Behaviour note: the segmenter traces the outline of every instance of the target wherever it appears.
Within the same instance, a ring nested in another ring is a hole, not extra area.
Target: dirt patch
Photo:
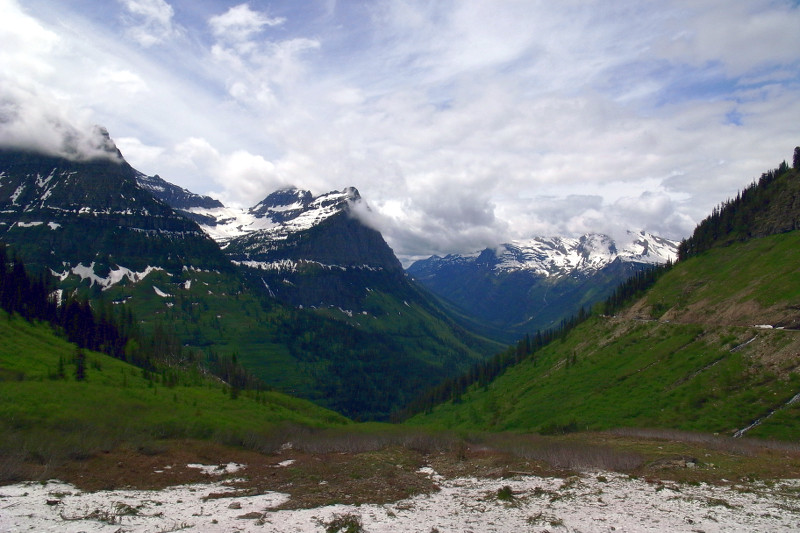
[[[158,453],[124,448],[100,454],[87,460],[69,462],[51,471],[48,476],[68,482],[85,491],[110,490],[125,488],[146,489],[162,489],[170,486],[221,481],[237,491],[216,494],[211,497],[228,498],[234,496],[263,494],[271,491],[289,494],[292,499],[281,508],[307,508],[338,503],[352,504],[393,502],[414,495],[438,490],[435,481],[418,471],[428,461],[423,454],[400,448],[361,453],[308,454],[289,449],[273,456],[198,441],[180,441],[160,444],[162,448]],[[229,473],[231,464],[243,466]]]
[[[169,441],[144,450],[125,447],[97,455],[85,460],[68,462],[48,472],[47,477],[67,482],[84,491],[127,489],[145,489],[156,490],[174,486],[198,483],[221,482],[234,490],[211,494],[210,498],[226,498],[257,495],[272,492],[288,494],[290,498],[280,509],[303,509],[335,504],[359,505],[392,503],[415,495],[437,492],[440,478],[471,477],[498,479],[520,474],[555,476],[563,473],[540,462],[526,460],[511,454],[499,452],[480,445],[463,447],[451,452],[426,453],[399,447],[359,453],[329,453],[311,454],[289,449],[270,455],[199,441]],[[442,476],[434,478],[427,474],[424,467],[432,468]]]
[[[204,496],[208,500],[254,497],[273,492],[290,496],[277,509],[308,509],[331,505],[391,504],[421,494],[436,494],[447,480],[473,478],[500,480],[522,475],[565,479],[576,473],[555,468],[543,461],[527,459],[522,454],[497,451],[504,446],[470,442],[446,451],[426,452],[395,446],[364,452],[308,453],[295,449],[284,449],[278,453],[264,454],[201,441],[168,441],[144,448],[124,447],[83,460],[69,462],[49,472],[47,478],[61,480],[87,492],[127,489],[160,489],[191,484],[218,484],[219,489]],[[643,464],[627,473],[656,482],[663,480],[716,483],[739,479],[744,475],[761,478],[800,477],[800,452],[794,450],[753,448],[745,450],[721,448],[716,444],[689,443],[686,436],[667,434],[665,440],[599,433],[574,435],[546,440],[552,446],[572,449],[579,445],[607,447],[612,452],[642,454]],[[508,438],[492,437],[507,445]]]

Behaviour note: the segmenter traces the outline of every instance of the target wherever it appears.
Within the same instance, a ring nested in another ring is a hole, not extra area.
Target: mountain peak
[[[501,245],[494,249],[487,249],[480,253],[460,255],[451,255],[437,261],[468,263],[477,262],[486,265],[499,272],[528,271],[545,277],[568,275],[575,272],[598,271],[617,259],[623,262],[647,264],[662,264],[676,259],[677,243],[642,231],[634,233],[628,230],[626,239],[616,241],[607,235],[595,233],[588,233],[577,238],[569,237],[547,237],[539,236],[523,240],[515,240]]]
[[[313,198],[311,192],[307,190],[303,190],[293,187],[287,187],[271,193],[260,202],[251,208],[249,212],[256,216],[264,216],[273,212],[281,212],[293,210],[303,209],[309,205]]]
[[[146,190],[175,209],[185,211],[195,207],[205,208],[207,209],[224,207],[221,202],[208,196],[202,196],[166,181],[158,175],[149,176],[137,171],[136,178],[139,187]]]

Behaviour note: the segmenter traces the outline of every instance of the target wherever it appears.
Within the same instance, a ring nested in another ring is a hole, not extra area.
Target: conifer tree
[[[81,348],[77,348],[75,354],[74,360],[75,366],[75,377],[76,381],[81,381],[85,380],[86,376],[86,359],[85,354]]]

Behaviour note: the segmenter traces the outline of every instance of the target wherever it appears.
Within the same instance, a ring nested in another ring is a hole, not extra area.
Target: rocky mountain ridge
[[[473,327],[483,325],[485,333],[511,342],[525,333],[554,326],[561,320],[607,297],[617,285],[639,270],[676,259],[677,243],[645,232],[629,233],[625,242],[615,242],[609,235],[589,234],[577,238],[557,237],[539,237],[523,241],[517,241],[465,255],[435,256],[412,264],[407,271],[413,278],[448,304]]]
[[[636,232],[627,231],[627,242],[618,243],[607,235],[591,233],[575,238],[565,237],[536,237],[526,240],[517,240],[470,254],[452,254],[444,257],[434,256],[426,260],[419,261],[410,267],[409,272],[429,271],[433,267],[449,264],[460,265],[481,265],[499,273],[526,271],[542,277],[557,277],[598,271],[618,259],[623,262],[650,264],[661,264],[677,259],[677,243],[644,231]]]

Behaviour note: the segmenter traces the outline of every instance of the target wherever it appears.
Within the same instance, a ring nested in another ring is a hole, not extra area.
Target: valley
[[[63,527],[97,531],[158,529],[346,531],[459,529],[480,526],[503,532],[513,527],[582,528],[600,518],[623,530],[703,525],[704,529],[794,528],[800,520],[795,478],[800,478],[800,452],[793,443],[800,431],[800,282],[797,266],[800,232],[775,228],[775,210],[752,208],[751,200],[795,195],[798,169],[779,167],[700,224],[692,237],[678,244],[639,232],[626,248],[601,235],[517,243],[463,257],[431,258],[405,271],[379,232],[359,221],[358,210],[367,207],[354,187],[318,196],[295,189],[278,190],[251,209],[236,212],[116,161],[83,163],[4,151],[0,188],[5,203],[0,218],[7,246],[0,301],[16,310],[0,314],[0,503],[12,512],[0,514],[0,527],[11,528]],[[548,317],[542,323],[520,320],[532,307]],[[746,227],[769,229],[746,235],[736,217],[747,217]],[[108,341],[91,340],[106,326]],[[731,231],[707,230],[709,224],[725,225]],[[586,512],[568,513],[577,502]]]

